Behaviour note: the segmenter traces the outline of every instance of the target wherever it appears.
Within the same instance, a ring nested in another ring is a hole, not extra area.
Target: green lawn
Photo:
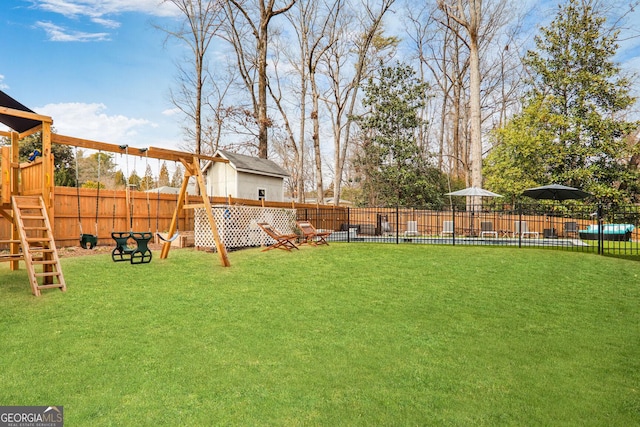
[[[113,264],[108,255],[62,259],[69,292],[47,291],[39,298],[31,296],[24,269],[10,273],[7,264],[0,264],[0,405],[63,405],[67,426],[287,425],[360,426],[397,425],[562,425],[627,426],[640,424],[640,262],[581,253],[532,249],[376,244],[332,244],[328,247],[306,247],[297,252],[247,250],[229,253],[231,268],[221,268],[217,255],[189,250],[172,251],[168,260],[154,259],[150,265]]]

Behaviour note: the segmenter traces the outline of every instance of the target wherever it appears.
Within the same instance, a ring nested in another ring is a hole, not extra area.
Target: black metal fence
[[[464,245],[494,245],[518,247],[540,247],[618,255],[640,255],[640,206],[614,206],[592,205],[569,206],[557,204],[552,206],[530,205],[520,205],[513,208],[488,209],[477,206],[458,209],[439,210],[426,208],[333,208],[297,209],[297,219],[310,221],[319,229],[333,230],[328,241]]]

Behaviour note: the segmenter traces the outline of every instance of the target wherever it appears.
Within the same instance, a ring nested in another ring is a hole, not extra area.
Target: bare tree
[[[325,57],[325,55],[333,45],[337,42],[339,33],[337,26],[337,22],[343,4],[343,0],[337,0],[332,3],[328,4],[323,18],[319,20],[317,29],[311,33],[314,39],[308,41],[308,54],[306,63],[312,94],[312,108],[311,117],[313,130],[312,135],[314,157],[317,200],[320,201],[324,199],[324,191],[322,161],[320,138],[320,105],[319,101],[321,96],[317,78],[319,64]]]
[[[474,185],[472,173],[482,167],[481,159],[489,148],[486,133],[502,122],[517,109],[522,77],[522,66],[519,56],[521,25],[519,17],[520,5],[510,4],[508,9],[505,0],[485,0],[481,12],[481,21],[477,26],[476,44],[479,73],[471,73],[471,37],[467,28],[472,20],[468,11],[478,6],[479,2],[438,0],[433,7],[426,6],[421,9],[410,7],[407,12],[409,35],[416,49],[416,57],[429,70],[436,89],[434,105],[439,111],[433,112],[435,149],[440,169],[447,172],[457,180],[464,180],[467,185]],[[478,131],[478,116],[472,116],[472,77],[481,77],[475,91],[479,98],[479,118],[480,126]],[[459,18],[461,11],[466,14]]]
[[[192,62],[188,61],[184,62],[193,64],[193,69],[179,65],[178,91],[171,91],[171,99],[174,105],[182,111],[193,124],[193,132],[187,135],[193,138],[197,155],[201,152],[203,109],[203,104],[208,96],[205,89],[207,75],[206,54],[211,42],[220,26],[221,8],[218,1],[206,0],[162,0],[163,2],[172,4],[178,8],[184,19],[181,25],[175,29],[156,27],[167,33],[168,36],[184,42],[190,49],[193,55]]]
[[[258,154],[260,158],[268,158],[268,129],[271,123],[267,111],[267,66],[269,27],[272,18],[286,12],[295,4],[297,0],[289,0],[281,7],[275,8],[276,0],[257,0],[247,1],[229,0],[225,2],[228,23],[226,39],[234,48],[241,77],[251,97],[258,127]],[[244,50],[251,44],[247,44],[248,39],[253,41],[254,50]]]
[[[280,151],[280,156],[285,164],[289,166],[287,169],[291,172],[290,186],[297,187],[298,182],[302,181],[302,169],[298,167],[299,163],[299,159],[303,157],[302,153],[304,140],[302,135],[299,148],[290,119],[289,109],[283,91],[283,79],[280,78],[279,71],[280,54],[284,53],[288,50],[276,42],[276,48],[272,57],[272,70],[273,75],[269,78],[267,86],[270,95],[282,119],[282,128],[285,134],[280,138],[274,138],[274,141],[280,140],[285,149]],[[307,82],[303,75],[300,81],[300,94],[301,92],[300,109],[304,115],[305,97]],[[301,126],[304,130],[304,116],[303,114],[300,121]],[[292,88],[293,93],[297,90]]]
[[[235,108],[229,108],[225,103],[229,94],[235,82],[235,71],[229,67],[221,72],[210,72],[209,77],[210,83],[211,95],[207,100],[207,110],[210,115],[204,118],[205,122],[202,131],[202,144],[206,150],[206,154],[211,155],[220,148],[223,135],[225,130],[234,116]]]
[[[318,80],[318,69],[328,50],[337,40],[342,33],[336,22],[345,0],[336,0],[328,2],[320,2],[309,0],[300,0],[286,15],[295,32],[297,44],[293,45],[289,39],[289,50],[282,44],[275,47],[272,57],[271,75],[269,81],[269,89],[275,104],[282,116],[286,142],[285,145],[290,148],[288,158],[292,153],[295,158],[294,177],[296,184],[294,193],[299,201],[303,201],[305,196],[305,180],[307,183],[309,165],[313,165],[313,175],[311,180],[315,185],[318,200],[322,200],[324,193],[322,150],[320,137],[322,114],[320,110],[321,89]],[[279,61],[279,50],[287,58],[289,67],[295,71],[291,74],[297,76],[295,84],[289,86],[295,97],[294,111],[299,112],[300,119],[297,126],[299,136],[297,144],[291,123],[292,109],[283,107],[284,100],[276,61]],[[305,161],[307,154],[305,143],[308,118],[312,125],[312,143],[313,161]],[[307,100],[310,95],[311,111],[307,118]]]
[[[225,129],[231,126],[229,122],[236,117],[234,108],[230,108],[224,104],[234,83],[234,74],[229,70],[217,70],[206,69],[203,82],[200,109],[200,126],[193,126],[196,122],[197,101],[198,97],[193,89],[196,85],[192,73],[184,68],[185,61],[177,65],[179,72],[177,79],[179,83],[176,87],[170,90],[171,99],[174,105],[181,105],[180,109],[186,118],[183,127],[183,133],[187,139],[179,146],[186,151],[194,151],[195,140],[200,139],[200,153],[211,155],[220,147]]]
[[[469,55],[459,38],[455,37],[451,40],[450,51],[451,55],[449,59],[451,62],[449,78],[452,89],[452,95],[450,100],[451,106],[448,116],[451,138],[449,151],[450,155],[451,168],[453,175],[456,179],[465,179],[469,184],[469,173],[470,153],[468,125],[468,83]]]
[[[465,30],[466,34],[457,33],[458,37],[467,43],[469,50],[470,90],[470,101],[471,175],[471,185],[481,187],[482,183],[482,147],[481,124],[481,111],[480,88],[481,84],[480,69],[479,42],[480,27],[482,22],[482,0],[470,0],[466,1],[456,0],[438,0],[438,5],[446,14],[450,18]]]
[[[341,32],[337,38],[343,43],[335,43],[330,46],[323,60],[326,76],[329,82],[329,88],[324,100],[330,112],[332,123],[334,146],[334,204],[338,204],[341,196],[342,177],[348,150],[352,122],[349,118],[354,114],[360,85],[367,76],[371,66],[384,52],[391,53],[399,41],[396,37],[383,37],[383,18],[396,0],[384,0],[376,2],[366,0],[362,0],[358,8],[359,14],[355,16],[340,14],[341,21],[334,27]],[[352,74],[346,71],[354,70]],[[351,35],[356,34],[355,40]],[[319,194],[322,189],[318,188]],[[358,28],[354,29],[357,24]]]
[[[289,149],[285,158],[290,167],[293,183],[292,192],[300,203],[305,200],[305,183],[314,182],[322,186],[322,164],[320,154],[318,100],[320,95],[315,76],[318,63],[329,45],[335,40],[330,36],[335,34],[335,19],[343,0],[336,0],[327,3],[310,0],[299,0],[286,15],[295,36],[295,44],[290,34],[279,40],[271,56],[272,64],[269,68],[272,74],[269,79],[269,90],[275,104],[282,116],[284,129],[287,135],[285,144]],[[307,158],[307,150],[305,144],[307,133],[307,102],[311,88],[311,108],[310,119],[313,125],[313,141],[315,156],[315,166],[313,176],[308,173],[310,162]],[[288,62],[286,66],[293,71],[289,73],[293,79],[280,79],[278,67],[281,53]],[[285,108],[287,94],[283,93],[281,80],[290,82],[288,97],[291,101]],[[294,135],[294,128],[291,118],[297,114],[299,118],[296,124],[298,136]],[[293,156],[293,161],[289,160]]]
[[[489,0],[485,2],[481,0],[438,0],[437,3],[440,10],[444,12],[446,19],[441,20],[440,23],[454,32],[458,40],[462,41],[469,52],[469,119],[470,141],[469,151],[470,175],[470,185],[477,186],[482,186],[482,158],[483,154],[482,133],[482,100],[481,96],[482,80],[481,50],[487,47],[501,28],[505,25],[508,14],[508,2],[504,0]],[[478,200],[473,200],[474,205]]]
[[[293,166],[290,170],[293,170],[291,188],[291,194],[299,202],[304,202],[305,198],[305,182],[304,175],[305,169],[306,109],[307,103],[308,83],[307,72],[304,64],[308,55],[308,42],[310,35],[310,16],[313,16],[316,3],[308,0],[298,0],[296,6],[286,16],[292,26],[295,30],[297,45],[297,54],[290,53],[290,50],[285,49],[290,64],[295,71],[298,77],[297,95],[299,99],[298,143],[295,146],[295,138],[293,134],[293,130],[290,131],[290,138],[295,147],[294,153]]]
[[[439,10],[425,5],[422,9],[417,9],[412,5],[407,9],[408,35],[415,45],[417,58],[421,70],[425,67],[430,73],[438,95],[437,102],[434,106],[439,107],[439,111],[434,113],[436,124],[437,134],[434,138],[437,142],[435,149],[438,168],[444,171],[447,163],[447,171],[455,177],[460,177],[460,165],[463,160],[460,155],[462,143],[459,130],[462,103],[461,98],[464,94],[464,75],[468,66],[468,55],[463,52],[454,32],[448,27],[455,26],[455,22],[439,15]],[[443,26],[438,22],[442,19],[446,20],[448,24]],[[425,80],[429,80],[423,70],[421,74]]]

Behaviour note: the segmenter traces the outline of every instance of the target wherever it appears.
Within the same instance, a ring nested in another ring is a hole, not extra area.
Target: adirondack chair
[[[314,245],[321,245],[323,244],[328,245],[326,238],[332,234],[332,231],[319,231],[308,221],[297,221],[297,227],[301,230],[303,237],[303,243]]]
[[[292,249],[299,249],[295,243],[295,240],[299,237],[295,234],[284,234],[280,232],[273,228],[270,224],[263,222],[257,224],[268,236],[272,238],[276,242],[263,249],[265,251],[272,249],[281,249],[289,251]]]

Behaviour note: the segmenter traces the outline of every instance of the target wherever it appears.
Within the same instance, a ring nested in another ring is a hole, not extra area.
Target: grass
[[[231,268],[221,268],[215,255],[188,250],[173,251],[168,259],[137,266],[111,263],[109,255],[62,259],[69,292],[48,291],[40,298],[31,297],[24,269],[13,273],[0,264],[0,333],[1,337],[0,405],[64,405],[66,425],[350,425],[640,425],[640,284],[638,262],[580,253],[531,249],[368,244],[334,244],[321,248],[304,247],[300,252],[246,250],[230,253]]]
[[[632,255],[636,255],[640,254],[640,241],[610,241],[604,240],[602,243],[602,248],[603,252],[616,255],[625,254]],[[593,250],[597,250],[598,244],[598,240],[582,240],[582,242],[587,244],[592,247]]]

